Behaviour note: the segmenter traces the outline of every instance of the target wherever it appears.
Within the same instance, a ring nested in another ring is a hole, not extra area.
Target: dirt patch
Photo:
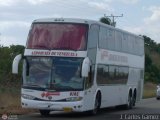
[[[156,95],[156,93],[157,85],[153,83],[148,82],[144,84],[143,98],[149,98],[157,96]]]
[[[26,114],[31,112],[35,112],[37,110],[29,109],[25,109],[21,107],[21,103],[20,98],[21,100],[20,96],[20,92],[16,92],[8,91],[8,88],[7,90],[1,91],[0,92],[0,114],[15,114],[17,115],[22,114]]]
[[[33,112],[39,112],[37,110],[31,109],[25,109],[20,106],[10,106],[8,107],[2,107],[1,106],[0,111],[1,116],[3,114],[7,114],[18,115],[27,114]]]

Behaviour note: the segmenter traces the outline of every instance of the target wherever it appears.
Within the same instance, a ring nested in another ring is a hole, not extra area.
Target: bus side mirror
[[[14,74],[18,74],[18,67],[19,63],[22,58],[22,54],[20,54],[16,56],[13,61],[12,66],[12,73]]]
[[[84,77],[88,77],[90,70],[90,61],[88,57],[86,57],[83,61],[82,65],[81,76]]]

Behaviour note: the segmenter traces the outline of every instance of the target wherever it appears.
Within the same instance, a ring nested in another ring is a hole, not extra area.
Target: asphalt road
[[[17,116],[17,119],[20,120],[160,120],[160,100],[156,100],[156,98],[152,98],[148,99],[144,99],[135,105],[137,106],[130,110],[125,110],[117,108],[111,108],[101,109],[98,115],[94,116],[90,115],[86,113],[70,113],[56,112],[52,112],[50,116],[48,117],[40,117],[42,116],[38,113],[35,113],[24,115]]]

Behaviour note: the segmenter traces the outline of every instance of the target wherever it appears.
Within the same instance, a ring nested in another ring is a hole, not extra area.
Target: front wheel
[[[50,110],[39,110],[41,115],[42,116],[46,116],[44,117],[49,116]]]
[[[91,114],[96,115],[99,109],[100,109],[101,101],[101,97],[100,93],[97,93],[94,105],[94,108],[91,112]]]

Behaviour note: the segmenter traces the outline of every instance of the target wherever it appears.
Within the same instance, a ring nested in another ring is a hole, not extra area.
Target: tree
[[[148,37],[143,35],[144,40],[145,44],[145,81],[151,81],[149,82],[159,83],[160,81],[160,65],[158,62],[154,63],[156,62],[154,61],[159,61],[160,57],[159,58],[160,54],[160,47],[159,49],[160,45],[159,47],[160,44],[157,44],[155,41]]]
[[[101,17],[99,21],[105,24],[112,25],[111,19],[107,17]]]
[[[0,49],[0,88],[2,84],[2,86],[4,86],[9,83],[13,83],[12,82],[16,84],[15,81],[20,79],[21,75],[21,72],[20,74],[16,76],[12,74],[11,69],[12,71],[12,63],[15,56],[19,54],[23,54],[24,50],[25,47],[20,45],[12,45],[9,47],[5,47],[1,46]],[[16,82],[19,83],[21,82]]]

